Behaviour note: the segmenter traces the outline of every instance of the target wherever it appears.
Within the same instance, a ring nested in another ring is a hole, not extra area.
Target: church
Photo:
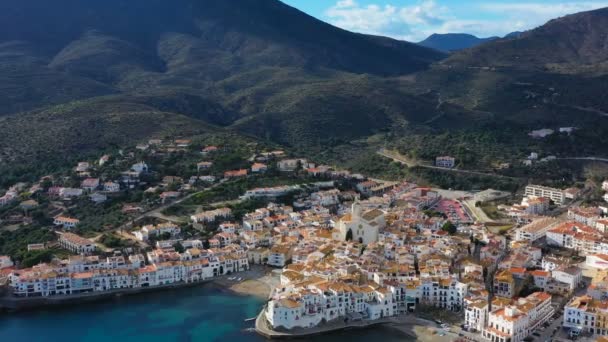
[[[363,213],[359,202],[355,202],[352,206],[351,213],[343,216],[336,222],[332,236],[333,240],[344,241],[353,241],[362,243],[366,245],[378,241],[379,232],[386,227],[385,214],[382,210],[374,209],[367,211]]]

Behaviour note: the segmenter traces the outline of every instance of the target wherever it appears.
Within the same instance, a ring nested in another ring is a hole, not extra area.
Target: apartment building
[[[91,254],[95,251],[96,247],[95,243],[90,240],[81,237],[75,234],[71,233],[62,233],[60,237],[58,242],[61,247],[70,251],[77,254],[84,254],[86,255]]]
[[[591,334],[596,338],[603,336],[608,336],[608,301],[595,299],[587,295],[572,298],[564,308],[564,317],[563,326],[577,331]]]
[[[562,205],[566,199],[566,195],[563,190],[548,187],[537,185],[528,185],[525,189],[525,196],[529,196],[542,197],[548,198],[558,205]]]
[[[521,298],[514,303],[498,309],[489,314],[488,325],[483,331],[483,337],[488,340],[494,342],[518,342],[522,341],[534,331],[538,327],[550,319],[554,312],[551,302],[551,295],[543,292],[536,292],[525,298]]]

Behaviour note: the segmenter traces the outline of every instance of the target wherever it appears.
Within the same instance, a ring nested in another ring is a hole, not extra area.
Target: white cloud
[[[497,13],[507,13],[519,15],[522,14],[532,16],[540,16],[548,18],[553,18],[578,12],[596,9],[608,6],[608,1],[590,2],[580,1],[582,2],[547,3],[488,3],[480,5],[480,9],[485,11]]]
[[[388,4],[383,5],[373,4],[365,6],[361,6],[355,0],[342,0],[337,2],[334,6],[328,9],[325,14],[331,23],[339,27],[352,31],[372,34],[385,35],[402,39],[407,39],[412,37],[412,26],[442,25],[444,19],[442,16],[447,9],[437,6],[434,0],[429,0],[423,1],[416,5],[400,7]]]
[[[608,1],[597,2],[591,2],[579,1],[581,2],[545,3],[489,3],[480,5],[480,10],[487,13],[498,14],[504,14],[505,19],[503,21],[504,25],[514,22],[520,25],[520,30],[531,29],[544,24],[550,20],[570,14],[602,8],[608,6]]]
[[[421,40],[433,33],[468,33],[483,37],[496,35],[501,36],[510,32],[532,29],[543,24],[551,19],[573,13],[595,9],[608,6],[608,1],[567,1],[560,3],[525,3],[517,2],[505,3],[465,2],[461,5],[452,5],[461,7],[459,13],[467,12],[474,13],[465,18],[460,18],[454,14],[454,8],[441,5],[436,0],[420,0],[415,5],[401,6],[396,6],[389,3],[361,5],[355,0],[340,0],[324,13],[329,22],[339,27],[356,32],[388,36],[400,39],[415,41]]]

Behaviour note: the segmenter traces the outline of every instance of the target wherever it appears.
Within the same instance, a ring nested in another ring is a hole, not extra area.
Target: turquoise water
[[[263,304],[260,300],[252,297],[234,295],[215,288],[203,286],[120,298],[98,303],[84,304],[46,310],[0,315],[0,341],[37,342],[60,342],[85,341],[89,342],[178,341],[194,341],[198,342],[217,341],[247,341],[264,342],[265,340],[254,333],[246,331],[254,322],[245,323],[244,319],[256,316]],[[367,330],[327,335],[299,341],[327,342],[332,341],[367,342],[382,338],[383,342],[400,341],[408,341],[402,335],[379,328]]]

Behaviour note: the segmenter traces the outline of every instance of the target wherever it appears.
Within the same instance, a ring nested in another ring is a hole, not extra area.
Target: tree
[[[451,235],[455,234],[457,231],[457,227],[451,221],[447,221],[442,227],[442,230],[447,232]]]
[[[53,256],[52,252],[49,250],[37,250],[35,251],[29,251],[25,253],[21,265],[22,267],[27,268],[43,263],[50,262]]]
[[[180,253],[184,253],[185,252],[185,248],[184,247],[180,242],[176,242],[173,246],[176,252]]]

